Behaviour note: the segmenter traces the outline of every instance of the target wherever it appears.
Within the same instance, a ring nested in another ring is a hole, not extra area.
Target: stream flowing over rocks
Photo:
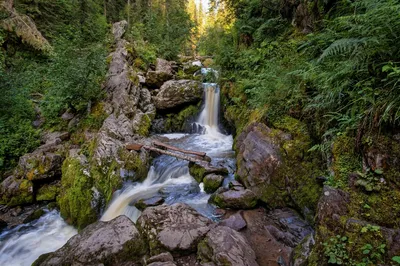
[[[128,22],[123,21],[113,25],[114,51],[110,54],[109,68],[104,87],[106,98],[99,106],[105,118],[97,131],[83,130],[80,135],[83,144],[70,144],[71,134],[63,132],[52,132],[43,137],[43,145],[33,152],[22,156],[15,171],[0,184],[0,265],[109,265],[191,265],[274,266],[305,265],[315,243],[313,218],[316,214],[318,225],[335,226],[335,221],[348,212],[345,206],[349,198],[345,192],[322,186],[308,175],[308,168],[298,162],[310,145],[310,140],[300,122],[294,121],[297,132],[290,132],[286,126],[270,127],[263,123],[251,123],[234,139],[232,135],[221,133],[220,89],[215,80],[201,82],[202,77],[193,73],[217,77],[219,73],[209,68],[201,68],[201,60],[183,63],[157,59],[156,66],[145,73],[135,70],[133,46],[123,39]],[[151,146],[155,140],[181,149],[207,153],[200,164],[148,151],[142,145]],[[297,167],[299,176],[304,173],[307,182],[292,175],[293,167]],[[140,144],[142,148],[127,151],[126,144]],[[387,230],[385,234],[392,237],[395,244],[398,232]],[[63,114],[64,119],[72,122],[74,114]],[[178,79],[178,70],[185,72],[185,79]]]

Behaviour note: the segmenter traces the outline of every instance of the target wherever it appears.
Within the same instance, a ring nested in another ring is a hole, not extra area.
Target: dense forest
[[[140,140],[147,146],[153,135],[178,132],[193,133],[191,124],[200,113],[202,91],[197,88],[196,82],[219,84],[221,97],[220,131],[233,135],[234,167],[224,165],[234,180],[222,191],[222,179],[214,189],[208,190],[206,176],[212,170],[199,170],[189,163],[190,174],[211,194],[209,203],[223,209],[261,209],[271,215],[277,210],[291,208],[311,229],[310,235],[298,237],[303,232],[283,237],[276,248],[283,243],[290,249],[289,255],[279,254],[278,265],[400,265],[400,0],[213,0],[209,1],[177,0],[3,0],[0,4],[0,165],[0,203],[5,209],[39,203],[39,191],[56,183],[54,195],[45,201],[55,202],[65,220],[80,230],[97,221],[111,201],[114,192],[130,182],[143,181],[149,171],[153,154],[142,152],[126,152],[125,143]],[[67,132],[69,139],[53,152],[63,158],[57,169],[47,170],[48,151],[44,151],[42,162],[25,162],[22,156],[33,152],[47,143],[42,139],[50,132]],[[198,261],[215,265],[239,265],[208,254],[214,247],[203,239],[193,251],[169,250],[180,266],[180,256],[196,252]],[[160,103],[164,85],[175,80],[179,104],[164,106]],[[6,190],[11,176],[17,179],[19,190],[30,195],[22,200]],[[245,265],[268,265],[255,246],[265,246],[248,238],[257,262]],[[239,203],[224,199],[223,193],[245,191],[247,196],[240,196]],[[157,255],[166,248],[153,249],[155,243],[149,243],[151,256]],[[135,172],[127,182],[120,169]],[[53,173],[48,182],[36,177]],[[289,225],[279,233],[292,232]],[[206,68],[206,76],[200,69],[199,64]],[[137,225],[142,234],[147,230]],[[94,205],[95,197],[102,199]],[[47,258],[40,257],[39,264]]]

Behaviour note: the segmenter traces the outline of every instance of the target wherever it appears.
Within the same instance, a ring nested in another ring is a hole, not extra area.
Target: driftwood
[[[131,150],[138,151],[143,148],[147,150],[162,154],[163,154],[174,157],[191,162],[198,163],[202,165],[207,164],[209,163],[210,159],[206,154],[207,153],[201,152],[191,151],[182,149],[156,141],[152,142],[154,146],[150,146],[136,143],[126,145],[126,150]],[[163,149],[155,147],[153,147],[155,146],[162,147]],[[186,154],[196,155],[194,156],[190,156]],[[169,151],[165,149],[169,149],[174,151]],[[175,151],[177,152],[172,152]]]
[[[181,149],[158,141],[153,141],[153,145],[159,147],[164,148],[162,149],[167,149],[180,152],[182,153],[196,155],[196,156],[205,157],[206,155],[206,153],[204,152],[193,151]]]

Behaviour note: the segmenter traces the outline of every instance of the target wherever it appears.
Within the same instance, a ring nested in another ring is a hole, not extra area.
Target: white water
[[[30,265],[42,254],[54,251],[63,246],[71,237],[77,233],[77,230],[66,224],[57,211],[50,211],[39,219],[33,222],[27,224],[21,225],[0,234],[0,265],[9,266],[21,266]]]

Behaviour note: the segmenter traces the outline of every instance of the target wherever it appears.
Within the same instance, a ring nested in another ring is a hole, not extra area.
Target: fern
[[[318,62],[320,62],[326,58],[332,56],[344,55],[343,56],[353,53],[354,55],[358,49],[362,48],[366,43],[368,39],[366,38],[345,38],[334,41],[328,48],[324,50],[322,54],[318,60]]]

